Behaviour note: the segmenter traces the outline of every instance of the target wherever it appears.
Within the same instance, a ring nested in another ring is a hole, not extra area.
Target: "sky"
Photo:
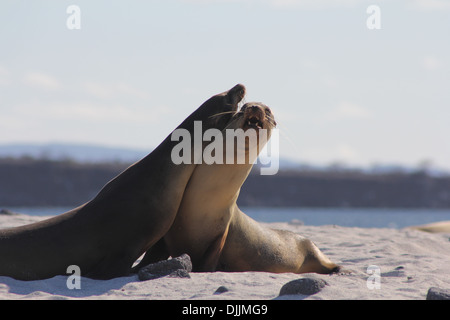
[[[247,87],[246,101],[260,101],[271,107],[278,124],[281,157],[317,165],[337,163],[367,167],[386,164],[413,166],[427,164],[450,171],[450,0],[387,0],[383,1],[325,0],[244,0],[86,1],[42,1],[2,0],[0,7],[0,144],[61,142],[94,144],[151,150],[159,144],[175,127],[208,98],[241,83]],[[80,8],[80,29],[69,29],[66,22],[74,17],[66,10],[72,4]],[[378,17],[366,9],[375,4],[379,10]],[[379,29],[368,28],[368,21],[377,21]]]

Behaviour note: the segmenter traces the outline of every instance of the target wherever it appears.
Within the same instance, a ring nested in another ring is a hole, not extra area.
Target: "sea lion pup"
[[[104,186],[95,198],[81,206],[58,216],[36,223],[19,227],[0,230],[0,275],[22,280],[32,280],[49,278],[54,276],[67,274],[67,268],[71,265],[76,265],[80,268],[82,276],[99,279],[108,279],[129,274],[136,259],[158,241],[170,228],[174,220],[187,183],[196,165],[192,163],[175,165],[171,160],[172,148],[178,143],[169,135],[156,149],[143,159],[131,166]],[[231,116],[226,113],[237,109],[237,105],[245,95],[245,86],[237,85],[228,91],[214,96],[204,103],[177,127],[193,134],[195,121],[202,121],[203,130],[210,128],[224,128]],[[225,113],[222,117],[211,117],[212,116]]]
[[[246,103],[239,112],[235,114],[223,133],[228,129],[243,129],[246,135],[251,132],[255,132],[256,142],[249,137],[245,141],[245,146],[236,142],[233,149],[227,149],[226,145],[230,140],[223,143],[223,159],[235,159],[234,164],[218,163],[198,165],[193,173],[186,189],[174,223],[163,239],[168,254],[175,257],[185,252],[191,256],[194,271],[262,271],[279,273],[284,272],[302,273],[306,272],[329,273],[336,272],[341,268],[329,260],[317,247],[313,242],[292,232],[272,229],[263,226],[244,214],[238,207],[236,203],[241,187],[247,177],[258,154],[270,137],[271,131],[276,124],[270,109],[262,103]],[[243,152],[247,158],[243,165],[236,161]],[[260,135],[264,129],[267,134]]]

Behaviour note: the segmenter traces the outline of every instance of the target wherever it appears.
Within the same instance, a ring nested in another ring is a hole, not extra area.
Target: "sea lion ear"
[[[246,93],[246,89],[244,85],[240,84],[238,84],[232,88],[226,93],[227,103],[234,105],[232,106],[237,106],[237,105],[244,97]]]

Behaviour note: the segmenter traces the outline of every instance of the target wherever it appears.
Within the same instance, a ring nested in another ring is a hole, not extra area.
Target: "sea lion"
[[[439,221],[441,222],[437,222],[421,225],[408,227],[408,229],[410,229],[422,231],[432,233],[450,233],[450,221]]]
[[[264,103],[245,103],[240,111],[235,114],[223,132],[229,129],[243,129],[246,133],[251,130],[259,133],[264,129],[268,134],[266,139],[259,137],[254,144],[247,142],[243,151],[248,156],[245,164],[200,164],[194,171],[184,193],[182,201],[173,225],[160,243],[160,248],[165,248],[166,255],[177,256],[186,253],[191,257],[194,271],[262,271],[278,273],[284,272],[303,273],[307,272],[328,273],[338,272],[340,267],[328,259],[312,241],[290,231],[275,230],[261,225],[243,213],[238,207],[236,203],[241,187],[247,177],[258,154],[270,137],[271,130],[276,124],[270,109]],[[224,157],[229,156],[224,143]],[[235,145],[234,153],[238,155],[238,145]]]
[[[40,222],[19,227],[0,230],[0,275],[22,280],[32,280],[49,278],[58,275],[66,274],[68,265],[76,265],[80,268],[82,276],[99,279],[107,279],[127,275],[136,259],[155,244],[170,228],[174,220],[187,183],[196,165],[192,163],[173,164],[171,157],[172,150],[177,143],[169,135],[156,149],[144,158],[127,169],[104,186],[95,198],[83,205],[65,213]],[[237,85],[228,91],[214,96],[205,102],[176,128],[194,132],[194,121],[202,121],[203,130],[210,128],[224,128],[231,116],[227,113],[235,110],[245,94],[245,86]],[[224,114],[219,117],[212,117],[217,114]]]

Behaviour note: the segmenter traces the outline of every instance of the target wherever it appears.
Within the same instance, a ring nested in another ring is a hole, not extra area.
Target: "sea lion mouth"
[[[246,122],[247,127],[250,128],[257,129],[261,129],[263,128],[263,124],[262,122],[257,116],[253,115],[251,116],[250,116]]]
[[[271,111],[269,107],[259,102],[251,102],[243,105],[240,110],[234,113],[230,122],[227,126],[228,129],[232,128],[237,129],[239,128],[245,131],[252,129],[258,132],[260,130],[267,130],[270,132],[271,129],[275,128],[277,124]]]
[[[257,130],[263,129],[263,128],[267,127],[265,110],[260,106],[256,104],[251,104],[249,105],[244,105],[242,109],[241,110],[243,113],[243,118],[244,130],[251,128]]]

